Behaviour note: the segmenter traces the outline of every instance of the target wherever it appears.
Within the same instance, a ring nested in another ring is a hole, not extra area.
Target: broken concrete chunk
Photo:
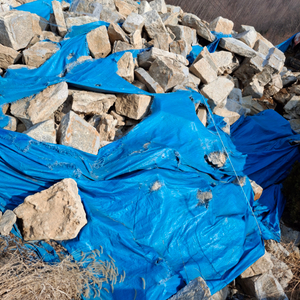
[[[110,23],[121,23],[125,21],[126,17],[119,13],[120,12],[114,11],[112,10],[107,7],[103,7],[100,14],[100,20]]]
[[[111,23],[108,28],[108,33],[110,41],[113,46],[114,42],[119,40],[125,42],[129,43],[129,40],[126,34],[123,30],[118,24],[112,23]]]
[[[271,271],[274,266],[273,263],[272,263],[270,254],[268,252],[264,252],[266,253],[253,264],[240,275],[242,279],[243,278],[247,278],[263,274],[267,273],[270,269]]]
[[[33,195],[26,197],[23,204],[20,205],[13,211],[22,222],[22,233],[24,240],[67,240],[75,238],[79,232],[87,223],[85,211],[79,195],[76,182],[72,178],[67,178],[55,184],[49,188]]]
[[[168,91],[177,85],[178,85],[185,81],[188,77],[189,72],[188,68],[182,65],[182,64],[167,57],[158,57],[152,64],[149,69],[149,73],[152,78],[161,85],[164,91]]]
[[[131,13],[126,19],[122,26],[123,30],[128,33],[132,33],[136,31],[136,30],[140,30],[141,31],[145,23],[145,18],[141,15],[135,13]]]
[[[234,38],[229,37],[227,38],[221,38],[219,45],[222,48],[239,55],[245,57],[253,57],[258,53],[244,43]]]
[[[97,59],[106,57],[111,51],[111,46],[109,38],[107,31],[106,26],[101,26],[89,32],[86,37],[88,45],[90,51],[92,56]]]
[[[66,35],[67,31],[67,29],[65,21],[61,4],[59,1],[52,1],[52,7],[55,20],[56,26],[57,24],[57,29],[60,36],[63,37]]]
[[[99,21],[99,19],[95,17],[87,16],[80,16],[78,17],[69,17],[65,19],[68,30],[69,29],[73,26],[80,26],[86,24],[95,22]]]
[[[200,277],[198,277],[190,282],[189,284],[179,291],[176,295],[172,296],[169,300],[201,300],[209,300],[210,296],[210,292],[208,287],[207,286],[205,281]]]
[[[35,34],[33,26],[33,16],[31,13],[24,11],[11,10],[0,15],[0,43],[4,46],[10,47],[15,50],[19,50],[26,47]]]
[[[135,75],[138,80],[139,81],[147,86],[147,89],[152,93],[164,93],[164,89],[149,75],[149,73],[142,68],[137,68],[134,72]]]
[[[57,108],[67,99],[68,95],[68,87],[66,82],[62,82],[57,84],[49,86],[39,94],[24,98],[18,101],[11,104],[11,114],[16,117],[25,124],[26,128],[29,129],[33,125],[44,121],[50,118]]]
[[[115,103],[116,97],[117,96],[112,95],[93,92],[75,90],[71,92],[73,101],[72,104],[72,110],[76,112],[76,113],[89,115],[90,114],[98,114],[100,115],[104,113],[107,113],[110,108]]]
[[[145,20],[145,29],[150,38],[154,39],[156,35],[164,34],[168,34],[167,30],[166,30],[165,26],[162,21],[161,18],[156,10],[151,10],[151,11],[144,13],[143,16]]]
[[[227,34],[231,34],[233,29],[234,23],[230,20],[227,19],[220,16],[210,22],[209,27],[210,30],[213,31],[220,33]]]
[[[98,133],[96,129],[75,113],[71,111],[63,117],[60,124],[58,131],[58,143],[64,145],[72,147],[80,150],[86,152],[96,155],[98,151],[100,144],[100,138]]]
[[[23,132],[25,134],[33,138],[38,141],[43,142],[56,144],[56,135],[55,124],[52,118],[49,120],[45,121],[37,124],[33,126],[28,130]]]
[[[234,87],[234,84],[229,80],[224,77],[218,77],[216,80],[206,85],[202,88],[201,93],[207,98],[213,102],[215,106],[219,105],[226,100],[227,97]]]
[[[182,19],[182,25],[190,27],[196,29],[197,34],[202,37],[211,42],[212,42],[215,40],[215,36],[211,33],[210,29],[207,27],[205,23],[200,20],[196,15],[188,13],[184,13]]]
[[[162,14],[167,13],[167,7],[165,1],[166,0],[154,0],[149,3],[151,8],[153,9],[151,10],[155,10],[159,13]]]
[[[117,74],[126,80],[131,83],[134,81],[134,66],[135,68],[133,57],[131,52],[127,52],[123,54],[123,55],[119,60],[117,64],[118,68]]]
[[[36,68],[40,66],[47,60],[55,53],[59,50],[59,48],[55,43],[49,42],[39,42],[29,48],[23,51],[23,62],[28,66],[36,67]]]
[[[143,52],[138,55],[138,62],[139,66],[145,68],[149,68],[155,59],[159,57],[167,57],[175,61],[177,61],[183,64],[183,65],[187,65],[189,64],[186,58],[180,55],[172,53],[154,47],[149,50]]]
[[[15,50],[9,47],[4,46],[0,44],[0,68],[6,69],[11,65],[17,62],[22,55],[22,54]]]
[[[115,128],[118,122],[119,121],[115,120],[113,116],[109,114],[103,114],[101,117],[99,124],[97,127],[97,128],[98,133],[99,131],[100,141],[113,141],[115,138],[116,129]]]
[[[6,236],[10,233],[17,219],[17,218],[14,212],[10,210],[6,210],[2,216],[0,218],[0,234]]]
[[[132,94],[129,95],[123,94],[117,96],[117,99],[115,104],[116,112],[121,115],[135,120],[139,120],[146,116],[150,108],[151,102],[151,97],[146,95],[142,95]]]

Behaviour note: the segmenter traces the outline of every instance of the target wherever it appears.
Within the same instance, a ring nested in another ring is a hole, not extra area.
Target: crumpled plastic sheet
[[[101,293],[102,299],[167,299],[191,280],[199,276],[205,279],[212,294],[226,286],[264,253],[263,238],[271,234],[269,229],[274,222],[276,228],[277,216],[268,218],[268,211],[280,211],[272,200],[272,193],[259,205],[254,202],[250,183],[247,177],[243,189],[237,184],[235,175],[242,177],[251,169],[255,175],[270,157],[261,156],[260,160],[247,149],[241,148],[239,143],[233,144],[229,136],[221,130],[225,123],[222,118],[214,115],[212,119],[210,110],[204,97],[194,91],[180,91],[170,94],[154,94],[150,115],[122,138],[100,149],[96,156],[69,147],[39,142],[23,134],[0,129],[0,204],[3,209],[13,209],[24,201],[25,197],[45,189],[66,177],[76,180],[89,222],[80,232],[77,238],[62,244],[79,260],[81,251],[86,252],[103,247],[104,251],[102,259],[109,259],[109,254],[113,257],[120,273],[124,270],[126,274],[125,282],[116,284],[114,293]],[[123,53],[115,53],[104,59],[76,63],[78,58],[89,54],[85,34],[98,26],[109,24],[101,21],[72,28],[65,40],[58,44],[60,49],[39,68],[32,70],[25,68],[8,71],[0,81],[0,104],[9,103],[38,93],[49,85],[65,81],[72,87],[108,93],[121,93],[150,94],[137,88],[116,75],[118,61]],[[223,167],[217,168],[208,163],[207,156],[213,152],[224,152],[221,137],[235,170],[227,159]],[[195,102],[205,106],[209,112],[207,128],[200,122],[195,113]],[[52,253],[46,254],[44,242],[30,243],[46,261],[54,261],[58,258]],[[28,10],[38,13],[39,5],[48,7],[49,15],[51,11],[47,2],[37,1]],[[281,139],[269,130],[264,130],[261,140]],[[237,124],[245,131],[254,131],[246,119]],[[202,199],[201,194],[211,191],[213,199]],[[254,140],[246,135],[245,143],[251,144]],[[252,211],[253,206],[258,218],[263,215],[263,219],[256,220]],[[3,115],[0,126],[5,126],[7,121]],[[136,57],[141,50],[135,50],[131,53]],[[46,9],[41,15],[47,19]],[[285,152],[291,151],[286,143]],[[238,137],[239,129],[233,130]],[[266,226],[256,223],[265,221]],[[262,228],[262,237],[258,225]]]

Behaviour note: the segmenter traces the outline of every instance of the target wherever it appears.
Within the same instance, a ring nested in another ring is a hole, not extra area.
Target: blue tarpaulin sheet
[[[297,137],[286,124],[276,132],[273,127],[283,120],[278,114],[268,112],[236,122],[231,138],[220,129],[225,124],[220,117],[212,115],[204,97],[194,91],[181,91],[174,93],[153,95],[151,114],[122,138],[100,149],[98,155],[93,155],[65,146],[39,142],[23,134],[0,129],[0,203],[3,209],[12,209],[24,201],[25,197],[40,191],[65,178],[73,178],[77,183],[89,222],[80,232],[78,238],[62,243],[78,259],[80,251],[86,252],[103,247],[105,258],[113,257],[120,273],[124,270],[126,274],[125,282],[115,284],[114,294],[101,293],[102,299],[167,299],[178,291],[180,287],[199,276],[205,279],[213,294],[228,284],[264,253],[263,240],[278,232],[278,218],[282,211],[283,203],[278,185],[285,175],[288,168],[299,155],[298,149],[289,142]],[[76,64],[78,57],[89,55],[85,34],[98,26],[109,24],[100,21],[72,29],[65,40],[58,44],[60,49],[39,68],[31,70],[26,68],[10,70],[0,80],[0,104],[9,103],[38,93],[51,84],[66,81],[70,86],[95,91],[110,93],[151,94],[137,88],[117,75],[117,63],[123,53],[115,53],[104,59],[99,59]],[[236,175],[241,177],[247,175],[266,188],[261,202],[254,203],[251,185],[247,177],[243,189],[236,183]],[[218,168],[208,163],[207,157],[213,152],[224,152],[223,143],[226,147],[228,156],[224,167]],[[210,111],[207,128],[201,123],[195,113],[195,102],[204,105]],[[50,2],[36,1],[35,12],[44,11],[40,14],[47,19],[49,10],[43,10]],[[212,192],[212,199],[205,201],[201,200],[201,193]],[[54,261],[55,254],[43,256],[45,260]],[[135,58],[142,50],[135,50],[131,52]],[[46,246],[40,243],[36,247],[41,249]],[[2,118],[2,127],[7,119]]]

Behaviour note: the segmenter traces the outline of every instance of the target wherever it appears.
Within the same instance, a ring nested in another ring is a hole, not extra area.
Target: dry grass
[[[45,263],[19,241],[13,237],[6,237],[0,236],[0,299],[5,300],[45,300],[49,299],[54,300],[81,299],[81,293],[85,296],[101,296],[102,292],[113,292],[113,286],[117,282],[119,274],[112,258],[110,261],[102,261],[98,258],[101,255],[100,251],[94,251],[88,255],[84,256],[80,262],[75,262],[72,256],[66,256],[59,263],[49,264]],[[104,283],[110,284],[103,288]],[[124,280],[124,276],[121,276],[121,280]]]

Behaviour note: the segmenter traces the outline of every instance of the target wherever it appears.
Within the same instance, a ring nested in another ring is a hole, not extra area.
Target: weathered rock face
[[[82,151],[90,153],[96,155],[98,152],[100,145],[100,138],[98,133],[96,129],[76,114],[71,111],[63,117],[60,124],[58,131],[58,143],[64,145],[73,147]]]
[[[74,90],[69,93],[72,95],[72,110],[77,113],[90,115],[91,114],[98,114],[100,115],[104,113],[107,113],[108,111],[116,101],[116,96],[114,95],[105,94],[93,92],[83,91],[78,90]]]
[[[10,210],[6,210],[4,214],[1,216],[0,217],[0,234],[6,236],[10,233],[15,223],[17,218],[14,212]]]
[[[126,19],[122,26],[123,30],[128,33],[132,33],[136,31],[137,30],[141,30],[143,27],[145,23],[145,19],[144,17],[140,15],[135,13],[131,13]]]
[[[107,31],[106,26],[101,26],[91,31],[87,34],[87,40],[88,46],[92,56],[97,59],[98,58],[103,58],[107,56],[111,51],[111,46],[109,38]]]
[[[255,51],[244,43],[236,39],[228,37],[229,38],[221,38],[219,46],[229,51],[244,57],[253,57],[256,55],[256,51]]]
[[[126,80],[131,83],[134,81],[134,69],[135,65],[133,59],[132,53],[128,52],[125,52],[118,62],[118,69],[117,73],[118,75]]]
[[[136,77],[141,83],[145,84],[150,93],[164,93],[164,89],[150,76],[148,72],[141,68],[137,68],[134,72],[134,73]]]
[[[19,59],[22,55],[17,51],[9,47],[4,46],[0,44],[0,68],[6,69],[11,65],[18,61]]]
[[[53,2],[52,0],[53,15],[54,13],[55,22],[58,27],[57,28],[59,35],[63,37],[66,35],[67,31],[67,29],[65,21],[61,4],[59,1],[54,0]]]
[[[66,23],[68,29],[72,27],[73,26],[78,26],[99,21],[98,18],[89,16],[80,16],[78,17],[69,17],[65,19]]]
[[[118,123],[118,121],[114,119],[115,118],[111,115],[107,114],[103,114],[101,117],[99,124],[97,127],[97,129],[99,133],[101,142],[104,141],[113,141],[115,137],[116,131],[116,129],[115,128]]]
[[[209,25],[209,29],[212,31],[218,32],[222,32],[224,34],[231,34],[233,29],[234,23],[230,20],[220,17],[218,17],[212,21]]]
[[[28,129],[33,125],[44,121],[50,118],[57,108],[67,99],[68,95],[68,88],[67,83],[63,82],[58,84],[52,85],[48,87],[37,95],[25,98],[16,102],[12,103],[11,108],[11,113],[16,117],[23,122]]]
[[[14,211],[18,218],[21,219],[22,225],[22,233],[24,240],[67,240],[75,238],[79,232],[87,223],[86,215],[84,209],[80,196],[78,194],[78,190],[76,182],[72,179],[68,178],[61,181],[49,188],[39,193],[26,197],[23,204],[19,205]]]
[[[150,38],[154,39],[156,36],[161,35],[167,34],[168,36],[168,33],[165,26],[162,21],[161,18],[156,10],[151,10],[151,11],[144,13],[143,16],[145,20],[145,29]]]
[[[137,94],[128,95],[122,94],[124,95],[118,95],[117,98],[115,105],[116,111],[119,114],[135,120],[139,120],[143,118],[148,113],[150,106],[151,102],[151,98],[150,96],[142,95],[135,95]]]
[[[108,28],[108,33],[110,41],[112,45],[117,41],[129,42],[129,39],[126,34],[121,27],[117,24],[111,23]]]
[[[39,42],[29,48],[23,51],[23,61],[26,65],[34,67],[38,67],[40,66],[47,60],[57,51],[59,50],[59,47],[55,44],[51,42]]]
[[[37,124],[33,126],[28,130],[23,132],[25,134],[41,142],[44,142],[56,144],[56,135],[55,124],[53,120],[54,119],[52,119]]]

